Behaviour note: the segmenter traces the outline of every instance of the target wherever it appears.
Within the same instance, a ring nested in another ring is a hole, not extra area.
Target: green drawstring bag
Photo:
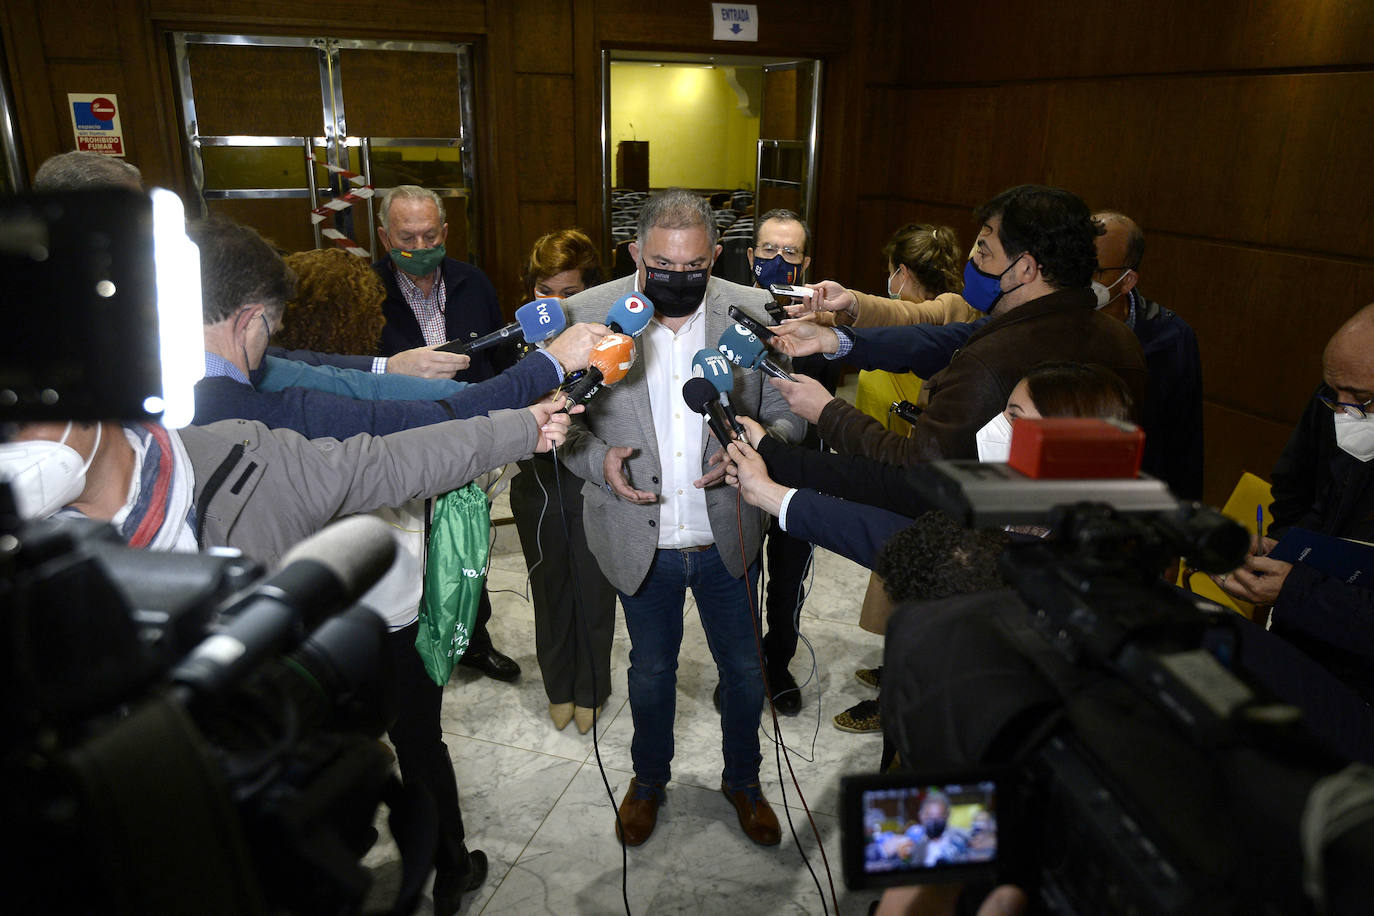
[[[440,686],[446,685],[453,667],[467,650],[485,579],[489,552],[490,506],[483,490],[473,482],[435,499],[430,523],[416,646],[429,676]]]

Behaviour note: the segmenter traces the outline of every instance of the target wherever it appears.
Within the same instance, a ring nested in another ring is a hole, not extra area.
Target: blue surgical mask
[[[969,305],[981,312],[990,313],[997,303],[1008,293],[1020,288],[1021,284],[1003,292],[1000,285],[1001,277],[1015,266],[1022,255],[1018,255],[1005,270],[995,275],[984,272],[977,268],[971,258],[966,263],[964,271],[964,282],[963,297]]]
[[[761,258],[755,256],[752,269],[757,285],[766,290],[773,284],[794,284],[800,282],[801,266],[787,262],[781,253],[771,258]]]

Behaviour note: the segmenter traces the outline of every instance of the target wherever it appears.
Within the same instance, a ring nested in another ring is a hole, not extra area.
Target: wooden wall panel
[[[759,54],[804,57],[826,52],[846,52],[851,50],[850,42],[856,13],[855,4],[826,2],[796,2],[792,0],[758,0],[759,38],[758,43],[717,42],[712,39],[713,27],[710,4],[704,3],[663,3],[647,5],[639,0],[596,0],[595,9],[597,39],[608,45],[624,48],[676,49],[686,51],[715,50],[725,54]]]
[[[457,58],[450,53],[342,49],[340,53],[340,68],[349,134],[357,136],[380,134],[379,125],[386,125],[386,136],[459,137],[461,117]],[[318,65],[316,64],[315,91],[319,93]]]
[[[876,0],[875,18],[901,23],[907,67],[888,66],[882,76],[899,81],[966,83],[1132,74],[1199,73],[1369,64],[1374,42],[1374,5],[1337,0],[1226,0],[1210,3],[1159,2],[1155,0],[1128,0],[1107,4],[1085,4],[1075,0],[1048,0],[1031,8],[1012,0],[992,0],[979,6],[974,17],[966,6],[928,1]]]
[[[574,38],[572,4],[567,0],[513,0],[515,20],[519,26],[512,37],[512,66],[515,71],[523,73],[548,73],[571,74],[573,70]]]
[[[318,53],[314,48],[253,47],[234,45],[192,45],[188,50],[199,128],[201,135],[247,134],[281,136],[317,136],[323,128]],[[244,92],[244,86],[253,86],[252,92]]]
[[[37,24],[41,34],[44,53],[51,59],[119,59],[121,55],[118,24],[119,20],[115,10],[115,0],[43,0],[41,15]]]
[[[1291,434],[1299,415],[1295,414],[1284,423],[1257,417],[1245,412],[1206,402],[1204,406],[1204,459],[1209,469],[1202,501],[1215,506],[1223,505],[1243,472],[1250,471],[1268,482],[1274,464]],[[1315,389],[1315,383],[1308,393]]]
[[[574,135],[573,101],[574,97],[573,76],[518,74],[516,78],[516,108],[519,118],[519,130],[515,161],[519,193],[522,201],[574,201],[577,193],[573,158],[566,139]]]
[[[1147,251],[1141,270],[1141,292],[1182,314],[1197,332],[1203,358],[1206,397],[1213,403],[1280,423],[1298,415],[1321,376],[1321,355],[1328,337],[1357,309],[1374,300],[1374,266],[1148,232]]]
[[[579,227],[576,204],[572,202],[560,203],[524,202],[519,207],[519,231],[515,275],[517,279],[527,256],[535,241],[544,234],[566,228]],[[523,296],[523,289],[518,282],[507,283],[508,288],[498,288],[504,305],[508,296]],[[524,298],[517,298],[512,308],[524,303]]]
[[[399,35],[418,40],[451,40],[460,35],[479,35],[487,29],[487,10],[485,0],[446,0],[442,4],[426,0],[389,0],[384,4],[363,0],[296,0],[288,4],[275,0],[217,0],[212,5],[200,0],[115,0],[121,7],[144,6],[148,18],[158,21],[214,26],[213,31],[239,32],[247,25],[260,34],[299,34],[303,32],[341,36],[389,37]],[[261,32],[263,26],[274,27],[276,32]]]

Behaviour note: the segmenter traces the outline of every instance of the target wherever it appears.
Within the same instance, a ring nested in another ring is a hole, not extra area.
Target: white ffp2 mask
[[[0,444],[0,477],[10,484],[20,516],[26,519],[40,519],[49,517],[81,495],[86,485],[86,474],[99,448],[103,424],[97,425],[96,441],[89,458],[84,458],[66,443],[73,424],[69,421],[60,441],[32,440]]]
[[[1003,412],[999,412],[980,429],[975,436],[979,460],[983,462],[999,462],[1004,463],[1008,460],[1012,433],[1012,425]]]
[[[1374,419],[1353,417],[1345,413],[1339,413],[1334,416],[1336,442],[1339,448],[1362,462],[1366,462],[1374,458]]]

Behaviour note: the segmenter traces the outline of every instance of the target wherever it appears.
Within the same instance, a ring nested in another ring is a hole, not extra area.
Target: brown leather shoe
[[[658,809],[665,799],[663,787],[643,784],[633,777],[619,809],[619,817],[616,827],[616,835],[626,846],[639,846],[647,840],[655,827]]]
[[[766,846],[779,845],[781,836],[779,823],[769,804],[763,796],[760,785],[755,783],[749,786],[731,791],[722,784],[722,792],[735,808],[741,826],[747,836],[757,844]]]

